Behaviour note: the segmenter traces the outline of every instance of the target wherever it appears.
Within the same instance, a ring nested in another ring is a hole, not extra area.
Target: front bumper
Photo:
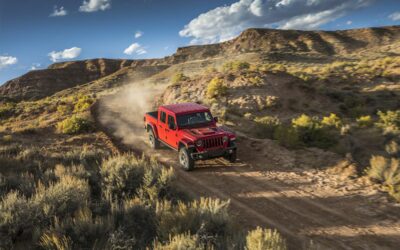
[[[210,150],[202,152],[195,152],[191,153],[191,157],[195,160],[203,160],[221,157],[226,156],[235,152],[236,150],[236,146],[231,146],[233,147],[221,148],[213,150]]]

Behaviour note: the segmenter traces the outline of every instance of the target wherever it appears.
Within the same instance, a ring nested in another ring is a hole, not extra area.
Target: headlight
[[[197,140],[196,142],[196,146],[199,147],[201,147],[203,145],[203,141],[201,140]]]
[[[223,138],[223,142],[226,143],[228,140],[228,136],[224,136]]]

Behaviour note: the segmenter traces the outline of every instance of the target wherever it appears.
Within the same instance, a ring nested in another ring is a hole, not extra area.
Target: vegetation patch
[[[67,134],[76,134],[88,132],[92,130],[92,126],[90,122],[86,119],[80,116],[74,115],[73,116],[62,121],[57,124],[57,130],[62,133]]]

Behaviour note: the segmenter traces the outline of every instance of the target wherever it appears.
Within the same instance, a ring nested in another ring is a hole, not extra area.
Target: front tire
[[[189,150],[185,147],[181,147],[179,150],[179,162],[181,166],[182,166],[184,170],[189,171],[193,170],[195,163],[194,159],[191,156]]]
[[[231,163],[232,163],[236,162],[237,156],[236,150],[235,150],[230,154],[226,155],[228,156],[223,157],[230,162]]]
[[[159,142],[157,138],[156,138],[154,133],[152,129],[150,128],[148,131],[148,136],[149,144],[152,149],[158,149],[159,147]]]

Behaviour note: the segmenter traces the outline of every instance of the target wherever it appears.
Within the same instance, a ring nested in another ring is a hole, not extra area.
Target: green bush
[[[227,91],[227,88],[224,83],[223,79],[221,79],[217,77],[214,77],[209,83],[207,87],[207,96],[209,99],[214,98],[215,98],[226,95]]]
[[[253,120],[258,124],[258,132],[262,138],[268,138],[272,139],[275,131],[277,127],[281,125],[281,123],[278,117],[274,116],[266,116],[262,117],[257,117]]]
[[[188,77],[184,75],[184,74],[180,72],[181,73],[176,73],[172,78],[172,80],[171,78],[173,84],[176,84],[181,82],[184,81],[188,80]]]
[[[302,143],[300,140],[299,135],[296,129],[290,126],[286,126],[282,125],[276,128],[274,132],[273,138],[279,142],[279,144],[288,148],[296,148],[302,145]]]
[[[367,174],[371,179],[383,184],[389,194],[393,196],[396,200],[400,202],[400,163],[399,159],[394,158],[388,159],[382,156],[372,156],[370,163],[370,167],[366,170]]]
[[[88,110],[90,106],[94,103],[94,99],[89,96],[80,96],[74,106],[74,111],[77,112],[82,112]]]
[[[321,125],[328,128],[334,128],[338,129],[343,125],[342,121],[336,114],[332,113],[330,115],[322,118]]]
[[[292,120],[292,126],[296,131],[298,135],[299,140],[305,145],[311,147],[328,148],[334,145],[337,141],[335,134],[330,131],[329,128],[323,126],[317,117],[311,117],[307,115],[303,114],[298,117],[293,119]],[[326,122],[332,125],[331,121],[333,120],[333,124],[337,123],[336,119],[328,118],[329,122]]]
[[[376,124],[377,126],[381,128],[386,132],[396,132],[400,130],[400,110],[396,110],[398,111],[385,111],[387,112],[378,111],[379,120],[378,121]]]
[[[356,119],[356,121],[358,125],[360,128],[364,128],[371,127],[373,125],[373,121],[370,115],[364,115],[366,116],[361,116]]]
[[[62,104],[57,106],[57,111],[60,115],[64,115],[69,114],[73,111],[73,107],[71,105],[67,104]]]
[[[74,115],[75,116],[73,116],[62,121],[57,124],[57,130],[62,133],[67,134],[77,134],[81,133],[88,132],[92,129],[91,123],[86,119],[82,117]]]
[[[249,250],[285,250],[287,249],[286,242],[276,230],[267,229],[263,229],[259,227],[256,228],[256,229],[249,232],[246,238],[246,249]]]

